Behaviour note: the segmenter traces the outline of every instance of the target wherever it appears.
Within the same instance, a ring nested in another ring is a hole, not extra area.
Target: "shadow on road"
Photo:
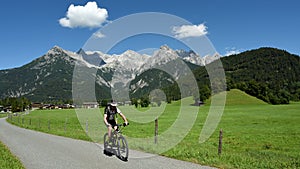
[[[127,162],[128,160],[128,158],[121,158],[118,154],[118,152],[114,149],[104,149],[103,151],[103,155],[104,154],[107,156],[112,157],[114,155],[119,159],[122,161]]]

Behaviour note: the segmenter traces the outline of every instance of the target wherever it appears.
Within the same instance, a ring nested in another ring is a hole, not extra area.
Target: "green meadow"
[[[129,143],[129,148],[155,153],[174,158],[219,168],[300,168],[300,103],[294,102],[288,105],[270,105],[265,103],[238,90],[232,90],[227,93],[226,105],[221,119],[219,123],[209,139],[202,143],[199,142],[199,137],[205,123],[206,118],[210,109],[210,100],[204,106],[196,107],[183,102],[193,103],[191,98],[185,100],[173,102],[170,104],[164,104],[160,107],[153,107],[145,109],[140,108],[136,109],[131,106],[121,106],[119,107],[124,113],[128,117],[130,125],[124,128],[123,133],[126,137]],[[26,128],[68,137],[101,143],[103,135],[106,131],[103,121],[103,109],[78,109],[74,110],[36,110],[27,115],[17,116],[8,119],[8,121],[16,125]],[[219,132],[222,128],[223,134],[222,154],[218,154],[219,136]],[[154,120],[158,117],[158,131],[157,144],[154,143],[154,134],[155,130]]]
[[[7,113],[0,113],[0,118],[5,117],[7,117]]]

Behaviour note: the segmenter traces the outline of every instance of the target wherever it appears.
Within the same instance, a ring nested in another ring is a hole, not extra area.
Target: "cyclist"
[[[111,136],[111,132],[113,127],[115,129],[113,130],[118,130],[118,128],[116,120],[116,115],[119,114],[122,118],[124,120],[124,124],[127,125],[128,125],[128,122],[124,114],[121,112],[119,108],[117,108],[117,103],[113,102],[111,104],[110,102],[106,108],[105,107],[104,114],[104,122],[108,129],[108,137],[110,140]]]

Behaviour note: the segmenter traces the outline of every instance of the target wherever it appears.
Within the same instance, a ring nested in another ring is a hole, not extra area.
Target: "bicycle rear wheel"
[[[128,156],[129,152],[128,145],[126,139],[122,136],[121,135],[118,139],[118,155],[120,159],[126,161],[128,160]]]

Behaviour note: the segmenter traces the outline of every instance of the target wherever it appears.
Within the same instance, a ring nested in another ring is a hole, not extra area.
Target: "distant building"
[[[93,108],[98,108],[99,106],[98,102],[84,102],[82,105],[83,108],[88,108],[86,109]]]
[[[42,108],[45,109],[55,109],[55,105],[51,104],[44,104]]]
[[[33,109],[39,109],[43,108],[43,104],[42,103],[34,102],[35,103],[31,103],[32,110]]]
[[[32,109],[67,109],[74,108],[74,105],[70,104],[62,104],[58,105],[50,104],[38,103],[36,102],[31,104]]]
[[[197,100],[196,98],[194,105],[196,106],[200,106],[204,104],[204,102],[200,100]]]
[[[132,102],[130,101],[126,101],[125,100],[124,105],[132,105]]]
[[[123,106],[124,104],[124,102],[117,102],[118,107],[119,106]]]
[[[62,109],[68,109],[75,108],[75,106],[71,104],[64,104],[60,105],[56,105],[55,108]]]

